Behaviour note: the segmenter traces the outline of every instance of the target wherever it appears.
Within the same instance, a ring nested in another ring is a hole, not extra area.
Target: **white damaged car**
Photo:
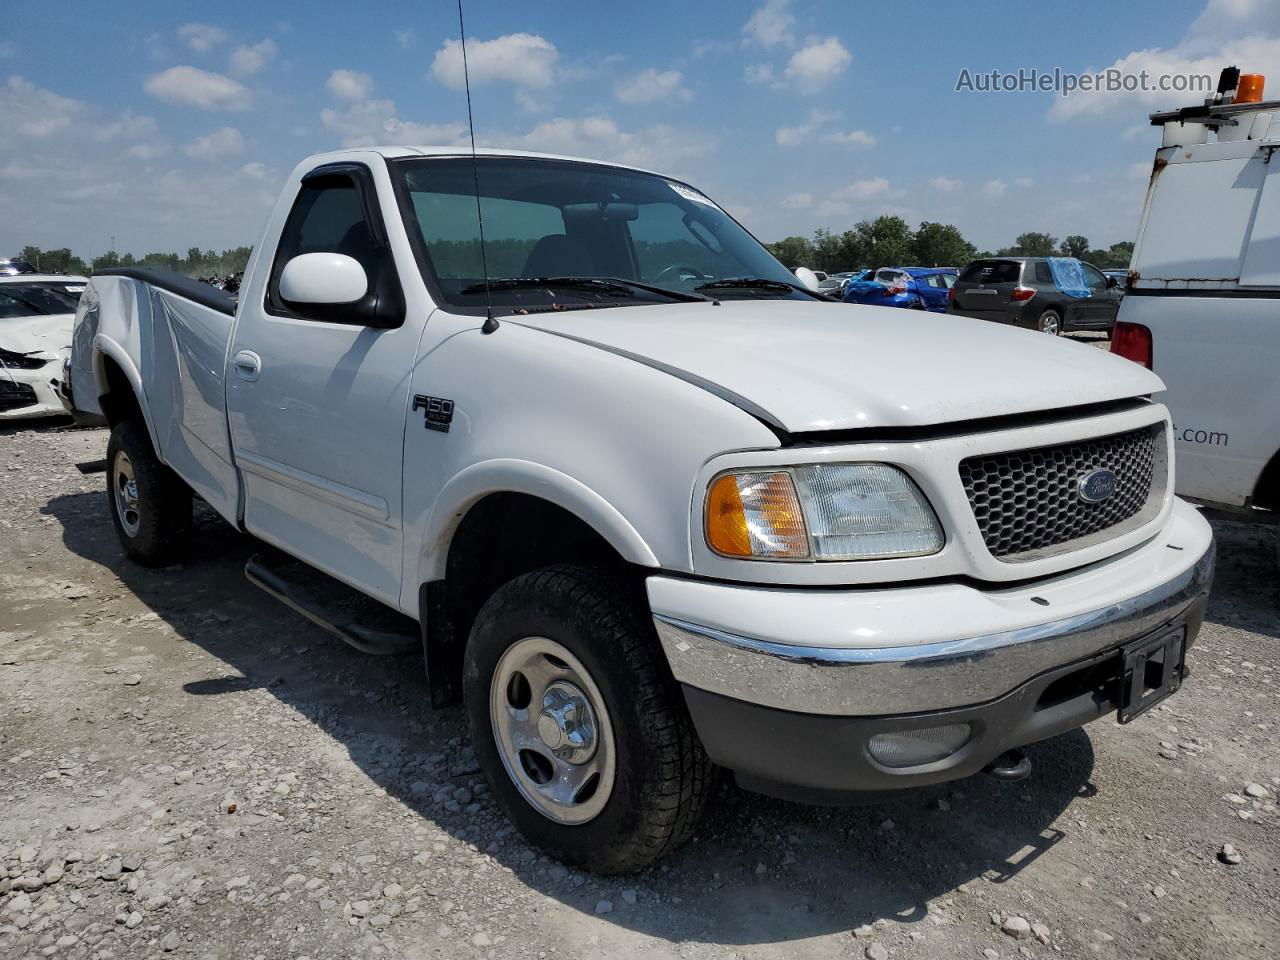
[[[0,277],[0,420],[6,420],[69,415],[59,393],[63,364],[70,352],[72,325],[79,298],[87,282],[85,277],[27,274]]]

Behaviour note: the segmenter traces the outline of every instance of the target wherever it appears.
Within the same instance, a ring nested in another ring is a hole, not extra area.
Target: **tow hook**
[[[1004,752],[983,768],[983,772],[995,779],[1004,782],[1018,782],[1030,777],[1032,767],[1030,759],[1019,749],[1015,749]]]

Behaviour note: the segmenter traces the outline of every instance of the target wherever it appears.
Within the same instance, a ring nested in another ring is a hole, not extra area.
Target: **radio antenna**
[[[481,263],[486,299],[486,319],[481,329],[483,334],[490,334],[498,329],[499,324],[493,313],[492,300],[487,262],[476,149],[465,35],[462,0],[458,0],[457,4],[463,63],[471,154],[479,235]]]

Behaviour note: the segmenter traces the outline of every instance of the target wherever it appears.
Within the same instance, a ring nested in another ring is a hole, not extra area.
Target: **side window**
[[[361,264],[369,278],[371,288],[376,284],[381,264],[381,250],[376,244],[365,214],[361,196],[354,181],[344,173],[310,179],[303,184],[280,237],[267,293],[268,306],[272,313],[291,314],[278,292],[279,277],[288,261],[301,254],[321,252],[341,253],[353,258]]]
[[[1106,278],[1099,270],[1087,263],[1081,263],[1085,280],[1093,292],[1106,291]]]
[[[1053,284],[1052,274],[1048,263],[1041,261],[1035,262],[1035,279],[1036,283]]]

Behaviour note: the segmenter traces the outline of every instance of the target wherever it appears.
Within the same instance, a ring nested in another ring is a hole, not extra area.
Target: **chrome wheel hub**
[[[124,532],[131,538],[137,536],[140,526],[138,487],[130,459],[124,451],[117,451],[112,471],[112,488],[117,514]]]
[[[561,824],[582,824],[596,817],[609,801],[617,772],[612,725],[600,690],[582,663],[560,644],[544,637],[527,637],[513,643],[500,659],[491,680],[490,713],[495,741],[506,772],[525,800],[546,817]]]
[[[537,721],[537,731],[544,745],[559,757],[573,764],[585,764],[594,752],[596,743],[595,718],[591,707],[584,694],[571,683],[559,681],[549,686],[542,699],[542,709]]]

